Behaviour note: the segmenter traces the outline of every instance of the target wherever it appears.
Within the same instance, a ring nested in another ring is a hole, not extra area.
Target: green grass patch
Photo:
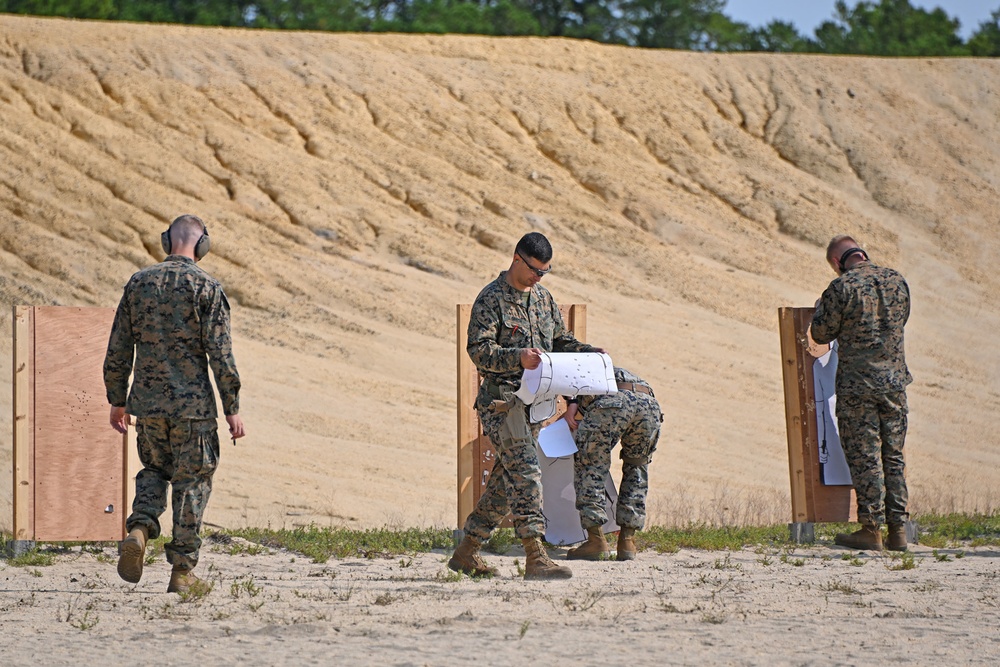
[[[919,543],[936,548],[966,543],[972,546],[1000,546],[1000,511],[989,514],[951,514],[943,515],[929,514],[916,517],[920,532]]]
[[[42,567],[54,565],[55,560],[55,554],[48,550],[41,550],[37,547],[24,553],[12,557],[8,559],[8,564],[15,567]],[[36,576],[41,576],[40,573]]]
[[[387,528],[362,530],[311,527],[280,530],[249,528],[226,531],[230,534],[273,548],[283,548],[300,553],[318,563],[326,562],[330,558],[362,557],[367,558],[392,557],[441,549],[452,549],[453,538],[451,529],[416,529],[392,530]]]
[[[738,550],[748,545],[784,545],[790,543],[788,526],[783,525],[760,527],[742,527],[696,525],[683,528],[671,528],[655,527],[635,533],[637,548],[641,550],[651,548],[659,552],[673,553],[682,548],[716,551],[721,550]]]

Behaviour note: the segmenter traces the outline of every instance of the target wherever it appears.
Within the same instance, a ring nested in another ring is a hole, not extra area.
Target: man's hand
[[[244,425],[240,416],[238,415],[227,415],[225,418],[229,427],[230,434],[235,444],[235,440],[243,437],[246,435]]]
[[[579,425],[579,422],[576,417],[578,412],[578,407],[576,403],[568,403],[566,411],[563,416],[572,433],[576,431]]]
[[[126,412],[124,407],[118,407],[112,406],[110,410],[110,425],[118,432],[123,434],[127,433],[128,427],[131,423],[131,418]]]
[[[595,352],[603,354],[606,354],[610,356],[610,353],[604,348],[599,347],[595,347],[594,350]]]
[[[542,350],[537,348],[525,348],[520,350],[520,362],[523,368],[528,370],[537,368],[540,365]]]

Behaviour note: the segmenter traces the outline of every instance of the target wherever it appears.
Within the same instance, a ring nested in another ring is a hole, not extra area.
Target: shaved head
[[[837,260],[848,249],[860,246],[854,238],[848,235],[837,235],[829,242],[826,255],[828,261]]]
[[[192,246],[197,243],[200,238],[205,233],[206,227],[204,223],[199,217],[190,214],[186,214],[178,217],[171,223],[170,228],[171,242],[176,246]]]

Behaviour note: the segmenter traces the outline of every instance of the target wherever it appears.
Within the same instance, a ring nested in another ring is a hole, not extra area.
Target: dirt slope
[[[185,211],[209,221],[214,249],[203,265],[222,280],[232,303],[245,418],[252,435],[224,453],[208,520],[218,524],[452,524],[455,520],[455,303],[467,302],[508,263],[515,240],[530,229],[546,233],[555,245],[554,272],[545,281],[559,301],[589,303],[589,338],[653,384],[667,411],[666,431],[651,472],[654,521],[729,518],[788,519],[788,476],[776,313],[782,305],[811,305],[833,275],[822,259],[827,239],[840,232],[857,234],[876,261],[902,270],[914,295],[906,348],[913,375],[908,461],[914,507],[973,510],[996,505],[1000,479],[997,427],[1000,398],[996,257],[1000,244],[1000,62],[985,60],[878,59],[767,55],[717,55],[628,49],[561,40],[258,32],[1,17],[0,32],[0,302],[114,306],[130,273],[162,258],[157,239],[168,220]],[[0,528],[10,519],[10,450],[3,447],[0,461]],[[0,374],[10,378],[10,318],[0,316]],[[0,391],[0,432],[9,444],[11,389],[5,382]]]

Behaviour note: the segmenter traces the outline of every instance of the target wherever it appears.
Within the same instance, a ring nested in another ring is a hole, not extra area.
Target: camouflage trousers
[[[541,509],[542,493],[541,472],[536,448],[539,425],[529,423],[525,405],[517,398],[507,413],[494,413],[481,408],[479,414],[484,432],[490,439],[496,454],[494,466],[479,502],[466,521],[464,527],[465,534],[484,543],[509,512],[512,516],[515,532],[519,538],[543,537],[545,532],[545,520]]]
[[[576,493],[576,507],[579,512],[583,529],[607,523],[605,492],[605,478],[610,469],[610,453],[617,443],[621,441],[622,476],[616,512],[618,526],[642,529],[646,518],[646,498],[648,490],[648,466],[659,439],[662,415],[659,405],[653,397],[643,394],[631,394],[618,407],[593,407],[588,409],[576,432],[577,452],[574,457],[574,485]]]
[[[212,490],[212,478],[219,460],[219,443],[216,419],[203,420],[152,418],[138,418],[136,427],[139,458],[144,468],[136,475],[136,495],[125,527],[130,531],[139,526],[146,526],[150,538],[158,537],[161,531],[159,520],[166,508],[167,490],[170,485],[173,516],[172,541],[165,546],[167,560],[173,565],[185,569],[193,569],[198,562],[201,540],[199,536],[203,515]]]
[[[903,449],[907,426],[908,409],[905,392],[865,396],[838,396],[836,407],[841,441],[851,475],[857,498],[859,524],[879,527],[885,523],[902,524],[908,520],[908,493],[904,475],[904,462]]]

